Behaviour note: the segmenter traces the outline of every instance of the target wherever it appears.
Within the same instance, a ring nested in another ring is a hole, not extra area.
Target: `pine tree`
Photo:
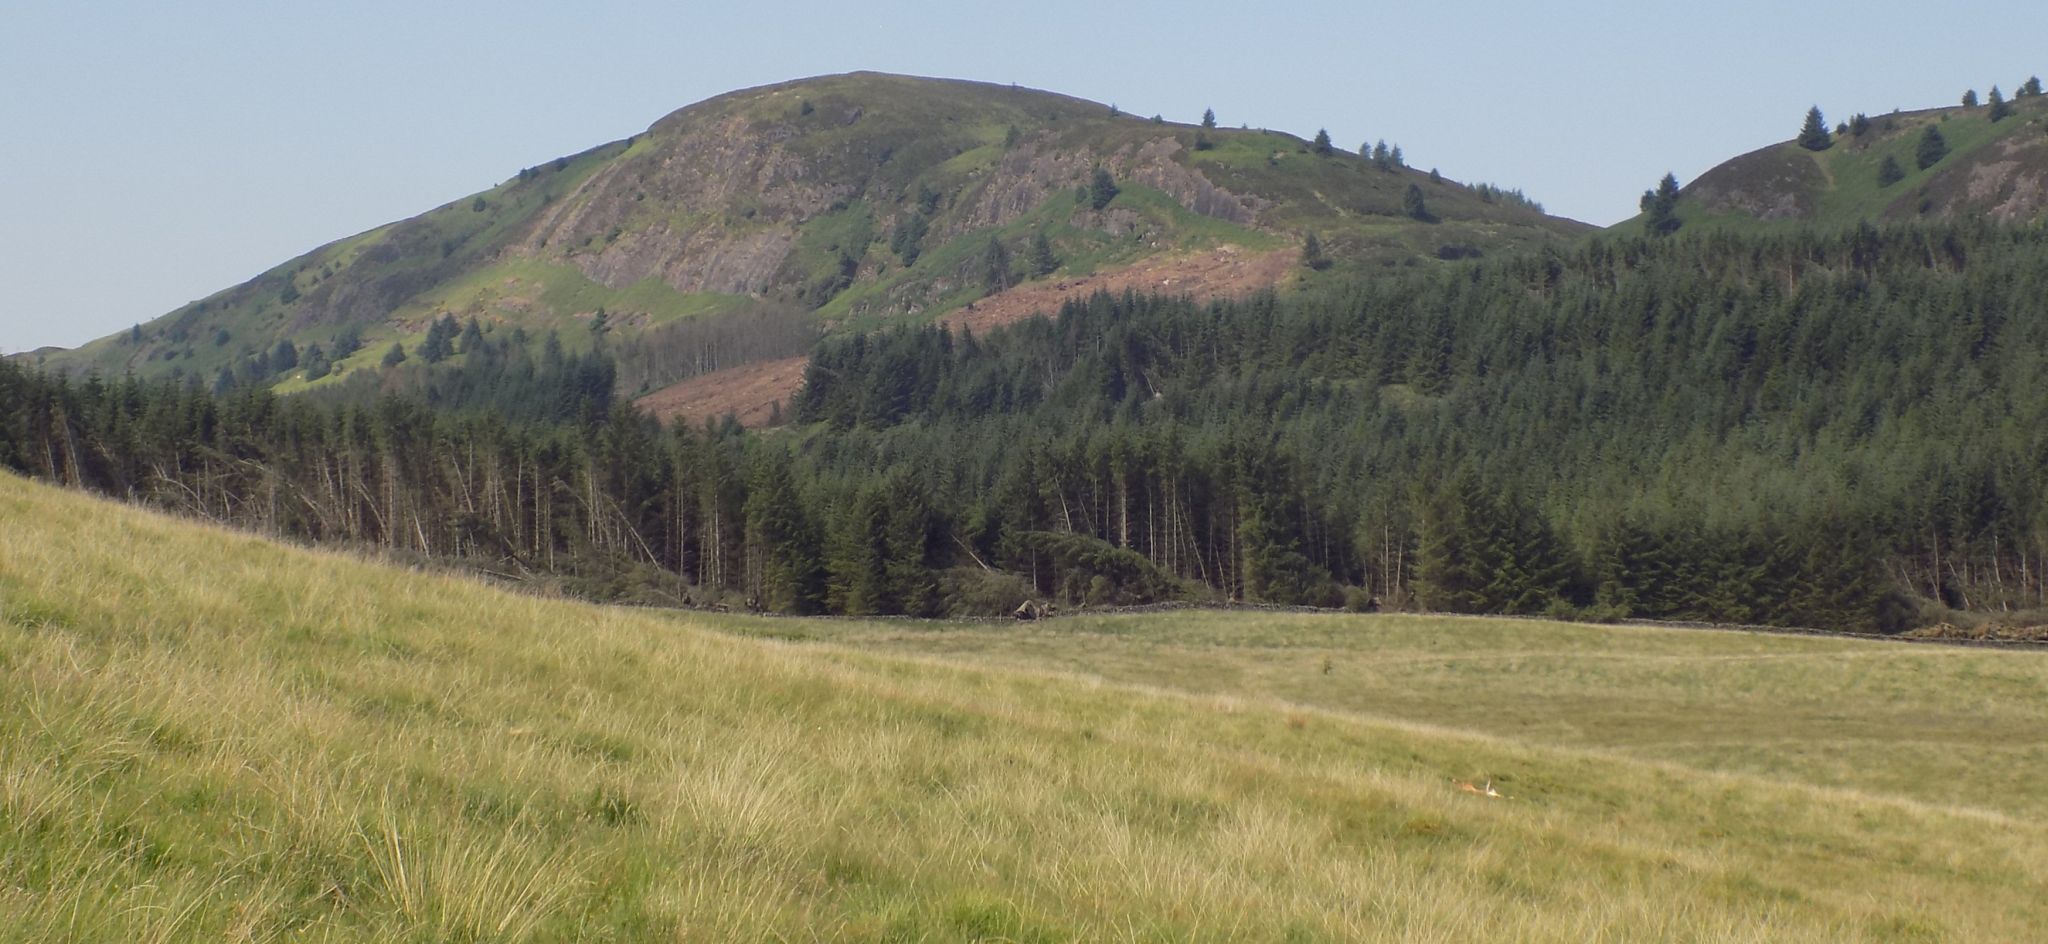
[[[1424,194],[1418,185],[1410,184],[1404,194],[1403,201],[1403,211],[1409,217],[1419,221],[1429,221],[1431,217],[1426,207]]]
[[[1646,230],[1653,235],[1664,236],[1676,231],[1683,223],[1674,213],[1681,193],[1674,174],[1667,173],[1654,191],[1645,191],[1640,207],[1646,212]]]
[[[1887,188],[1903,179],[1906,174],[1893,156],[1888,155],[1883,158],[1877,173],[1877,179],[1881,188]]]
[[[1035,234],[1030,247],[1029,263],[1035,277],[1045,277],[1056,271],[1060,263],[1047,236],[1042,231]]]
[[[1376,166],[1383,171],[1390,171],[1392,167],[1391,156],[1387,143],[1382,139],[1375,144],[1372,150],[1372,159]]]
[[[2042,94],[2042,80],[2037,76],[2032,76],[2019,87],[2015,97],[2024,97],[2029,98],[2038,96]]]
[[[1819,107],[1813,106],[1809,111],[1797,140],[1799,146],[1812,151],[1820,151],[1828,149],[1833,142]]]
[[[1113,201],[1120,191],[1113,178],[1106,169],[1098,165],[1094,170],[1089,189],[1090,206],[1095,210],[1100,211]]]
[[[1330,137],[1326,129],[1319,129],[1313,140],[1311,147],[1314,154],[1325,156],[1331,154],[1333,149]]]
[[[1331,261],[1326,255],[1318,237],[1312,232],[1308,232],[1305,236],[1301,254],[1301,261],[1304,266],[1312,270],[1321,271],[1330,267]]]
[[[381,366],[387,369],[394,367],[408,359],[402,342],[394,342],[381,359]]]
[[[1974,88],[1966,91],[1961,100],[1961,105],[1968,110],[1977,107],[1979,103],[1978,97]]]
[[[309,346],[300,361],[306,379],[310,381],[320,379],[328,375],[331,370],[331,364],[326,354],[318,343]]]
[[[1919,169],[1926,170],[1942,160],[1949,153],[1944,137],[1936,126],[1930,125],[1923,134],[1916,149],[1916,159]]]
[[[1988,93],[1988,120],[1992,123],[1997,123],[2010,115],[2012,110],[1999,88],[1994,85]]]
[[[982,273],[985,293],[992,295],[1005,290],[1010,286],[1011,278],[1009,252],[999,238],[992,237],[987,244],[982,255]]]
[[[761,606],[779,613],[804,614],[817,612],[824,602],[825,572],[815,528],[806,516],[784,457],[766,452],[756,458],[743,509],[746,525],[747,555],[753,594]]]
[[[452,315],[445,315],[430,324],[428,332],[419,349],[421,359],[430,364],[437,364],[454,354],[453,340],[459,332]]]
[[[1215,114],[1212,109],[1205,109],[1201,122],[1201,128],[1211,130],[1217,127]]]
[[[298,350],[291,340],[283,339],[278,342],[271,355],[269,363],[271,373],[280,373],[291,370],[297,367],[300,359]]]

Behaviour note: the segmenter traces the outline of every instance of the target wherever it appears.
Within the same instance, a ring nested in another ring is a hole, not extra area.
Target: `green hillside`
[[[1339,151],[1319,155],[1309,142],[1278,132],[1200,127],[1117,114],[1111,106],[1013,87],[856,72],[736,92],[679,110],[631,138],[527,169],[499,185],[407,219],[317,249],[244,282],[76,351],[44,354],[51,367],[156,376],[178,373],[211,382],[227,367],[247,382],[326,383],[377,364],[394,341],[414,350],[439,317],[523,330],[532,343],[556,330],[570,350],[587,346],[600,310],[613,344],[663,336],[664,326],[709,315],[738,319],[801,312],[826,327],[927,319],[1015,283],[1111,270],[1146,259],[1217,246],[1288,250],[1315,233],[1339,273],[1554,245],[1588,230],[1493,190],[1474,190],[1428,173]],[[265,359],[283,340],[301,354],[318,344],[334,370],[322,378]],[[1116,191],[1101,207],[1090,187],[1097,167],[1109,173]],[[1001,242],[1009,263],[991,275],[990,241]],[[1037,238],[1045,237],[1051,258],[1034,259]],[[1419,215],[1408,201],[1411,186],[1424,200]]]
[[[0,772],[0,940],[1338,941],[1375,939],[1805,941],[2022,940],[2043,925],[2048,853],[2027,753],[1970,746],[2043,707],[2042,657],[1821,641],[1445,620],[1207,617],[1150,668],[1129,670],[1184,625],[1174,614],[992,635],[901,624],[720,621],[572,604],[267,543],[0,476]],[[1744,688],[1734,709],[1783,722],[1699,739],[1702,704],[1682,680],[1698,672]],[[1893,790],[1890,773],[1970,758],[1956,793],[1930,802]],[[1119,657],[1096,679],[1020,651],[1064,638]],[[1913,753],[1838,752],[1871,737],[1852,718],[1900,735],[1897,714],[1920,710]],[[1620,749],[1583,747],[1612,736],[1612,683],[1647,681]],[[734,638],[715,626],[768,636],[827,634],[835,646]],[[1842,677],[1823,707],[1800,682],[1815,670]],[[1519,687],[1532,696],[1490,717],[1462,706],[1496,704]],[[2030,793],[1978,799],[1964,789],[1999,782]],[[1354,645],[1367,639],[1407,655],[1383,660]],[[1374,694],[1343,697],[1337,678]]]
[[[2009,113],[1994,123],[1990,106],[1955,107],[1857,117],[1832,133],[1827,148],[1813,151],[1793,139],[1745,154],[1715,167],[1683,187],[1675,212],[1682,231],[1781,230],[1803,226],[1844,227],[1860,223],[1985,219],[2022,224],[2048,217],[2048,97],[2035,95],[2009,102]],[[1922,146],[1931,128],[1947,150],[1923,164]],[[1645,216],[1615,226],[1617,233],[1642,233]],[[1897,173],[1886,175],[1887,160]]]

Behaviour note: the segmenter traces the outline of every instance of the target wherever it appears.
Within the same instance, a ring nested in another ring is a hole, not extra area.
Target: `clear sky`
[[[1730,156],[1794,135],[1809,104],[1830,117],[1950,104],[1967,88],[2011,90],[2032,73],[2048,73],[2048,4],[2025,2],[1553,2],[1384,3],[1301,0],[1287,4],[1038,0],[987,7],[959,2],[664,3],[641,0],[300,3],[294,0],[0,0],[0,352],[79,343],[157,316],[316,246],[487,188],[529,165],[636,133],[669,111],[731,89],[855,69],[1011,82],[1119,104],[1126,112],[1191,122],[1212,106],[1222,122],[1308,134],[1325,127],[1342,148],[1380,137],[1403,146],[1410,165],[1524,190],[1555,213],[1605,225],[1633,215],[1638,196],[1668,170],[1687,180]]]

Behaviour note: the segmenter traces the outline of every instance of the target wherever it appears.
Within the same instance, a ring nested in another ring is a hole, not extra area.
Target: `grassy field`
[[[856,940],[893,941],[1211,940],[1632,941],[2026,940],[2048,924],[2048,831],[2034,785],[2048,660],[2030,655],[1778,638],[1476,621],[1203,614],[1077,619],[1034,628],[712,619],[577,605],[228,534],[0,476],[0,940]],[[1506,798],[1475,797],[1453,782],[1490,778]]]

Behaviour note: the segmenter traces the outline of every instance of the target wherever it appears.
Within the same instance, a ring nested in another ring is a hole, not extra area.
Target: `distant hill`
[[[817,329],[848,330],[938,317],[1022,285],[1038,287],[1031,299],[1150,278],[1145,286],[1223,295],[1318,276],[1301,263],[1303,241],[1313,233],[1335,272],[1416,265],[1563,243],[1590,229],[1491,188],[1473,188],[1276,132],[1194,126],[1119,114],[1112,106],[1015,87],[857,72],[735,92],[673,112],[642,134],[521,171],[507,182],[405,220],[326,245],[237,285],[74,351],[42,352],[43,362],[67,370],[192,375],[211,382],[224,371],[290,392],[378,368],[394,341],[416,353],[436,319],[475,320],[486,334],[513,328],[535,349],[551,330],[572,353],[603,337],[620,356],[623,393],[641,392],[722,367],[803,353]],[[294,361],[318,345],[325,376],[313,377]],[[1114,189],[1092,188],[1099,167]]]
[[[1676,210],[1682,229],[1740,229],[1971,218],[2020,223],[2048,218],[2048,96],[2033,95],[2008,102],[2010,113],[1993,123],[1989,104],[1888,113],[1834,125],[1829,147],[1811,151],[1794,139],[1753,151],[1716,166],[1682,188]],[[1921,167],[1921,145],[1931,128],[1938,134],[1947,153]],[[1639,216],[1614,228],[1621,232],[1641,232],[1645,219]],[[1891,179],[1884,173],[1887,159],[1898,173]]]

